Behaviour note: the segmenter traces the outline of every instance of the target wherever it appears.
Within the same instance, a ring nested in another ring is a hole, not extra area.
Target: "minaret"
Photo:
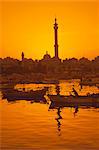
[[[59,59],[57,58],[59,58],[58,55],[58,35],[57,31],[58,29],[58,25],[56,21],[56,17],[55,19],[54,30],[55,38],[55,42],[54,46],[55,50],[55,58]]]

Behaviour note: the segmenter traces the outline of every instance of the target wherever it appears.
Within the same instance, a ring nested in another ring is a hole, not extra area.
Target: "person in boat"
[[[79,96],[77,92],[74,88],[73,86],[72,92],[74,93],[74,96],[78,97]]]

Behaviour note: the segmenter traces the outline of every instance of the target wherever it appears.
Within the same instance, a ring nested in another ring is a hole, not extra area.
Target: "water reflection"
[[[99,91],[98,87],[94,86],[83,86],[82,88],[78,80],[73,80],[69,81],[68,79],[67,81],[63,80],[65,81],[60,81],[59,84],[54,85],[56,84],[20,84],[14,85],[15,89],[18,89],[20,91],[24,90],[22,89],[25,88],[25,91],[36,90],[40,90],[44,88],[44,87],[48,87],[49,88],[48,90],[48,94],[58,94],[58,91],[60,95],[70,95],[70,93],[72,90],[73,84],[74,86],[74,87],[77,91],[79,95],[86,95],[88,93],[92,94],[93,93],[99,93]],[[3,87],[5,85],[2,85],[2,89]],[[58,89],[58,90],[55,89],[59,88]]]
[[[57,127],[59,134],[58,134],[60,137],[61,133],[61,124],[60,120],[62,119],[61,112],[61,107],[58,107],[57,110],[57,116],[58,114],[57,118],[54,119],[57,121]]]
[[[48,112],[48,105],[35,103],[33,105],[26,101],[19,101],[19,102],[14,104],[14,105],[9,104],[9,105],[4,102],[6,101],[0,101],[2,104],[2,115],[3,113],[2,120],[2,149],[10,149],[14,150],[21,149],[19,150],[29,149],[34,150],[38,149],[47,150],[56,149],[54,150],[68,149],[72,149],[76,150],[77,148],[80,149],[98,149],[99,145],[97,133],[99,127],[96,125],[99,118],[98,113],[93,110],[96,110],[91,108],[89,112],[88,109],[80,109],[80,115],[81,116],[76,119],[73,118],[73,114],[74,108],[72,112],[67,108],[63,109],[62,107],[58,107],[53,111]]]
[[[73,114],[74,114],[74,118],[76,116],[79,110],[78,104],[76,107],[75,105],[75,110]]]
[[[98,128],[97,123],[99,119],[98,112],[99,114],[99,109],[91,108],[89,109],[85,107],[81,108],[80,106],[76,105],[71,109],[64,103],[65,104],[60,103],[54,104],[54,103],[47,100],[46,99],[47,103],[43,103],[42,99],[34,100],[27,101],[21,100],[17,102],[12,100],[13,101],[1,100],[0,103],[2,106],[2,147],[6,149],[14,149],[12,150],[21,149],[43,149],[41,150],[46,149],[44,150],[51,149],[71,149],[71,147],[75,149],[79,148],[80,149],[99,149],[98,146],[99,144],[98,140],[97,131],[99,131],[99,126]],[[80,91],[80,86],[78,82],[78,81],[65,81],[55,85],[46,84],[46,87],[49,87],[48,91],[48,94],[57,95],[69,95],[72,90],[73,84],[79,95],[85,95],[89,92],[90,93],[99,93],[99,89],[96,87],[84,86]],[[21,92],[25,87],[25,91],[32,90],[41,90],[43,89],[45,85],[43,84],[27,84],[23,85],[19,84],[20,85],[16,85],[15,89],[17,89]],[[51,105],[48,105],[48,101],[49,103]],[[78,113],[80,114],[78,118]],[[50,113],[48,110],[49,107]],[[10,102],[12,103],[7,103]],[[76,117],[75,119],[73,118]],[[48,131],[50,130],[51,132]],[[15,137],[17,138],[12,138]]]

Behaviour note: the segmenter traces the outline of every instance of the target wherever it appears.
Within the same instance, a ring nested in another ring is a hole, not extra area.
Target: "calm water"
[[[7,100],[0,100],[1,120],[0,126],[1,130],[1,135],[0,133],[1,139],[1,149],[8,150],[63,150],[83,150],[90,149],[88,150],[94,149],[98,150],[99,148],[99,109],[91,108],[79,108],[79,110],[74,116],[74,108],[64,108],[60,110],[60,114],[59,114],[57,109],[49,109],[50,101],[48,104],[38,103],[31,103],[27,101],[17,101],[12,103],[8,103]],[[81,90],[77,81],[70,81],[66,82],[61,82],[60,84],[61,90],[61,94],[69,94],[71,91],[73,83],[75,87],[78,92],[83,95],[84,94],[89,92],[90,93],[95,93],[99,92],[99,90],[95,87],[85,87]],[[28,89],[39,89],[44,87],[42,86],[50,86],[48,94],[49,93],[55,94],[55,85],[38,85],[30,84],[28,85],[18,85],[15,87],[20,89],[24,87]]]

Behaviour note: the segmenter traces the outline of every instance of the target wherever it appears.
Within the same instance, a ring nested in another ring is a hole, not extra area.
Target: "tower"
[[[55,58],[59,59],[57,58],[59,58],[58,55],[58,34],[57,29],[58,31],[58,25],[56,21],[56,18],[55,18],[54,31],[55,42],[54,46],[55,50]]]
[[[22,51],[21,58],[22,56],[22,61],[24,61],[24,53]]]

